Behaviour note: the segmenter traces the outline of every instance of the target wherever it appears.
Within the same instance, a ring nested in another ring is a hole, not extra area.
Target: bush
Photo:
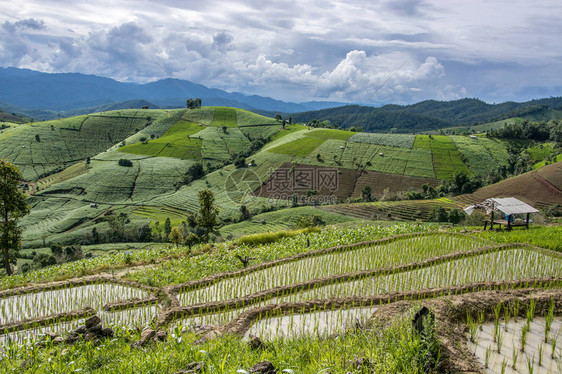
[[[314,215],[312,216],[302,216],[299,220],[297,224],[297,228],[308,228],[320,226],[324,226],[326,224],[322,217],[318,215]]]
[[[243,236],[236,241],[236,244],[241,245],[245,245],[254,246],[266,244],[274,242],[279,240],[283,238],[295,236],[304,233],[314,232],[318,232],[321,230],[317,228],[312,228],[308,227],[303,229],[297,230],[283,230],[274,232],[270,232],[247,235]]]
[[[133,165],[131,160],[125,159],[121,159],[118,161],[118,165],[121,166],[128,167],[132,167]]]

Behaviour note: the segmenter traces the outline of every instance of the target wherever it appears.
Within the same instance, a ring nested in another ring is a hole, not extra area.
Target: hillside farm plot
[[[412,177],[403,175],[378,172],[368,170],[364,171],[350,168],[342,168],[327,162],[323,164],[294,164],[288,163],[284,164],[271,173],[269,177],[259,188],[254,191],[254,195],[262,197],[269,197],[277,199],[291,199],[295,196],[305,196],[310,191],[316,191],[313,199],[321,203],[332,201],[331,197],[335,197],[339,201],[343,201],[351,197],[360,197],[363,188],[367,185],[372,188],[372,196],[381,197],[385,194],[389,195],[389,190],[396,194],[409,191],[413,189],[421,189],[424,184],[435,186],[439,183],[435,178]]]
[[[352,136],[348,139],[351,142],[373,144],[388,146],[407,148],[412,148],[416,137],[415,135],[399,134],[388,134],[366,133],[357,133]]]
[[[43,240],[48,236],[55,233],[59,233],[72,229],[89,220],[93,219],[110,207],[101,204],[94,208],[90,207],[90,204],[81,201],[64,198],[49,198],[33,197],[31,201],[33,208],[31,213],[21,219],[21,226],[23,230],[23,240],[24,246],[28,241],[37,240]]]
[[[212,122],[209,126],[220,127],[237,127],[238,123],[236,110],[233,108],[219,107],[214,108],[214,117]]]
[[[87,307],[91,307],[95,310],[101,310],[103,306],[111,302],[145,298],[149,295],[146,291],[125,286],[113,284],[95,284],[90,285],[19,295],[0,299],[0,320],[2,324],[14,323],[51,315],[69,312]]]
[[[204,107],[197,109],[190,109],[186,110],[182,117],[182,119],[187,121],[205,125],[206,126],[210,126],[214,119],[215,109],[214,107]]]
[[[379,268],[423,260],[431,257],[435,257],[458,251],[468,251],[483,246],[483,243],[468,237],[443,235],[432,235],[401,239],[379,245],[362,247],[342,252],[337,252],[308,258],[275,266],[239,277],[222,280],[208,287],[180,294],[181,305],[188,305],[214,301],[219,301],[239,298],[254,293],[282,286],[304,282],[308,280],[371,269]]]
[[[468,165],[473,173],[477,175],[486,175],[500,165],[507,165],[509,155],[503,142],[491,139],[480,137],[476,138],[471,138],[467,136],[451,136],[451,138],[455,144],[463,158],[466,159]]]
[[[13,134],[0,140],[0,158],[5,158],[17,165],[27,180],[36,180],[49,174],[63,169],[70,164],[83,160],[105,150],[143,128],[147,123],[148,112],[136,111],[119,111],[75,117],[67,119],[45,122],[41,122],[19,127]]]
[[[240,109],[236,109],[236,117],[238,126],[241,127],[261,126],[266,125],[272,125],[281,127],[281,124],[276,120],[272,118],[260,115],[246,110]]]
[[[286,128],[282,130],[277,133],[277,134],[273,136],[272,141],[273,142],[286,136],[298,132],[305,130],[307,130],[307,127],[303,125],[298,125],[292,124],[294,125],[288,125],[284,127]]]
[[[89,168],[86,164],[86,161],[81,161],[66,168],[62,171],[41,179],[37,181],[36,186],[37,191],[45,189],[49,187],[54,184],[59,183],[83,174],[88,172]]]
[[[192,161],[169,158],[147,158],[143,159],[132,160],[133,165],[129,167],[119,166],[116,160],[92,161],[89,173],[78,176],[74,178],[57,184],[48,189],[40,192],[38,196],[48,197],[53,196],[74,198],[78,197],[89,202],[103,203],[144,202],[158,195],[175,190],[175,184],[180,181],[187,168],[191,165]]]
[[[231,234],[234,237],[239,237],[245,235],[269,231],[277,231],[296,227],[299,220],[304,216],[311,216],[318,215],[329,225],[353,221],[353,218],[339,214],[328,212],[314,207],[306,206],[287,209],[282,209],[277,211],[259,214],[252,217],[250,220],[224,226],[219,230],[224,238]]]
[[[186,109],[175,109],[173,110],[150,110],[145,127],[131,136],[125,139],[125,144],[133,144],[142,142],[142,138],[150,139],[159,138],[175,124],[181,119]],[[114,148],[117,148],[117,144]]]
[[[539,162],[545,159],[546,157],[557,153],[555,147],[555,143],[544,143],[527,148],[526,151],[535,163]]]
[[[349,131],[337,130],[313,130],[304,132],[301,138],[285,144],[269,149],[270,152],[305,157],[307,156],[327,140],[348,140],[354,133]]]
[[[203,129],[196,123],[180,120],[172,126],[159,138],[143,143],[132,144],[119,148],[119,151],[128,153],[158,157],[170,157],[184,159],[201,159],[202,140],[194,135]]]
[[[252,126],[239,126],[240,131],[247,137],[250,139],[256,139],[260,138],[267,139],[272,138],[282,130],[282,125],[254,125]]]
[[[435,174],[438,179],[446,180],[450,179],[458,172],[462,172],[468,175],[472,175],[472,173],[463,162],[460,154],[452,140],[447,136],[416,135],[416,140],[414,143],[414,148],[427,150],[427,149],[431,150],[432,161]]]
[[[166,207],[162,207],[144,206],[145,207],[137,208],[132,213],[140,216],[149,218],[154,221],[158,221],[163,222],[169,217],[172,221],[180,221],[186,219],[187,212],[178,209]]]
[[[250,141],[244,135],[239,128],[231,127],[227,128],[224,132],[220,127],[207,127],[199,134],[203,140],[202,147],[202,155],[203,159],[208,160],[225,161],[230,160],[232,156],[245,152],[250,146]]]
[[[447,198],[441,198],[433,200],[414,200],[392,201],[385,201],[366,203],[362,203],[340,204],[320,207],[322,209],[337,213],[343,214],[358,218],[378,220],[403,220],[407,221],[422,220],[427,220],[435,208],[441,207],[448,211],[459,207],[456,203]]]

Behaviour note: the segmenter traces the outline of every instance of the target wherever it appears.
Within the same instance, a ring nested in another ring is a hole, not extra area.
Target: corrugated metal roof
[[[508,215],[517,214],[536,213],[540,211],[531,206],[515,198],[511,197],[509,198],[492,198],[478,204],[472,205],[464,209],[467,214],[472,214],[473,210],[477,208],[485,209],[487,214],[489,214],[493,208],[493,210],[500,211]]]
[[[511,197],[509,198],[495,198],[487,199],[493,202],[493,206],[494,210],[498,210],[508,215],[515,214],[536,213],[540,211],[531,206],[515,198]]]

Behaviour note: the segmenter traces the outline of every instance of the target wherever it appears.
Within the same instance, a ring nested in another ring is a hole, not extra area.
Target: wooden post
[[[527,213],[526,216],[526,229],[528,229],[529,225],[529,223],[530,213]]]
[[[493,230],[494,218],[494,213],[493,208],[491,212],[490,224],[490,228],[491,232]]]

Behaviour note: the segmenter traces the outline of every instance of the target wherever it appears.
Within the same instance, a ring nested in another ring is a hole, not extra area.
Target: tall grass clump
[[[317,233],[321,231],[318,227],[314,227],[295,230],[282,230],[273,232],[269,232],[246,235],[239,238],[236,242],[236,244],[241,245],[254,246],[272,243],[277,241],[283,238],[287,238],[296,236],[300,234],[305,234],[313,232]]]

